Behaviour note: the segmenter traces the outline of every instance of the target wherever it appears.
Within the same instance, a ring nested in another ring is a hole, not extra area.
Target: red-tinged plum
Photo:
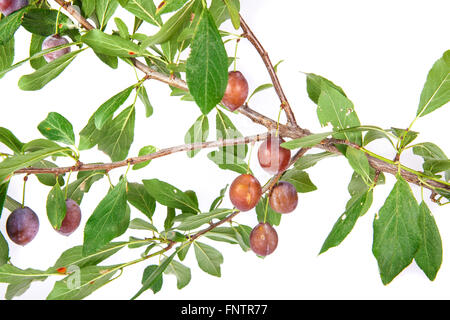
[[[7,16],[12,13],[28,5],[28,0],[0,0],[0,10],[3,15]]]
[[[277,174],[284,171],[288,168],[291,156],[291,150],[287,149],[280,146],[284,141],[280,136],[275,137],[272,135],[263,142],[260,146],[258,150],[258,160],[261,167],[267,172],[271,174]]]
[[[247,174],[242,174],[235,179],[231,184],[229,193],[231,201],[235,207],[241,211],[248,211],[255,207],[259,200],[262,194],[262,190],[261,186],[259,182],[253,175]]]
[[[247,98],[248,94],[248,84],[245,78],[240,71],[231,71],[228,75],[228,82],[225,93],[223,97],[222,102],[231,112],[235,110],[244,104]]]
[[[62,37],[59,35],[51,35],[46,38],[43,42],[42,46],[42,50],[46,50],[52,48],[66,44],[70,43],[69,42],[66,38]],[[50,62],[72,51],[70,47],[67,47],[62,49],[51,52],[44,55],[45,61]]]
[[[250,234],[250,246],[253,252],[260,256],[265,256],[269,255],[274,252],[277,247],[278,243],[278,236],[276,231],[270,224],[261,222],[254,228]]]
[[[275,211],[279,213],[289,213],[295,210],[297,206],[298,202],[298,196],[297,191],[293,185],[289,182],[281,181],[273,188],[270,194],[269,201],[271,208]]]
[[[23,246],[27,244],[34,239],[39,229],[39,220],[37,214],[28,207],[20,207],[12,212],[9,216],[6,223],[6,230],[9,237],[12,241],[19,245]]]
[[[79,206],[75,201],[71,199],[67,199],[66,202],[66,213],[65,217],[62,222],[61,227],[56,231],[59,233],[63,235],[68,236],[74,232],[78,227],[80,225],[81,217],[81,211]]]

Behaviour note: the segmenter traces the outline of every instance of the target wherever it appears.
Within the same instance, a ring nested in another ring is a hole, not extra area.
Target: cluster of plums
[[[37,234],[39,229],[39,219],[35,212],[27,206],[23,207],[20,207],[14,210],[9,216],[6,223],[6,230],[10,239],[17,244],[24,246],[33,240]],[[76,230],[80,224],[81,218],[81,211],[79,206],[73,199],[68,199],[65,201],[66,207],[66,214],[59,229],[55,230],[62,235],[68,236]]]
[[[284,172],[288,168],[291,156],[291,151],[280,146],[285,141],[279,136],[272,135],[261,144],[258,150],[258,160],[261,167],[267,172],[273,175]],[[252,174],[242,174],[233,181],[230,187],[229,194],[232,203],[239,211],[248,211],[254,208],[259,201],[262,195],[262,188],[258,180]],[[284,214],[294,211],[297,206],[298,200],[297,192],[294,186],[289,182],[281,181],[272,188],[269,193],[269,204],[274,211]],[[272,253],[276,249],[278,242],[278,236],[276,231],[269,223],[260,222],[252,231],[250,235],[250,246],[253,252],[260,256],[266,256]],[[233,71],[229,73],[228,84],[222,102],[230,111],[234,111],[244,104],[248,95],[248,83],[240,71]]]
[[[6,16],[28,5],[30,1],[26,0],[0,0],[0,12]],[[42,50],[46,50],[52,48],[70,43],[66,38],[56,34],[55,35],[51,35],[44,39],[42,46]],[[52,61],[71,51],[70,47],[66,47],[46,54],[44,55],[44,59],[48,62]]]

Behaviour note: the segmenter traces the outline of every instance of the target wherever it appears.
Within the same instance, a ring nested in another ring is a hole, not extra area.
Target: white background
[[[241,13],[269,53],[273,63],[285,59],[279,67],[279,77],[300,125],[315,132],[328,130],[319,126],[315,112],[315,105],[307,98],[304,72],[313,72],[326,77],[342,87],[353,102],[362,124],[406,128],[415,116],[421,90],[430,68],[449,46],[448,37],[450,3],[446,0],[417,1],[413,0],[375,1],[345,0],[287,1],[241,0]],[[340,246],[318,256],[322,244],[349,198],[347,188],[352,172],[344,158],[331,158],[308,170],[319,190],[300,195],[297,211],[283,217],[278,230],[279,242],[277,250],[265,259],[260,259],[250,252],[245,253],[237,246],[201,239],[219,249],[225,255],[221,278],[212,277],[199,269],[192,249],[184,263],[192,269],[192,281],[185,289],[177,290],[175,276],[165,275],[163,290],[155,296],[150,290],[142,295],[140,299],[449,299],[450,268],[448,250],[450,227],[450,206],[439,207],[430,204],[440,229],[444,248],[444,260],[436,281],[430,282],[414,262],[388,286],[382,286],[376,261],[371,251],[373,216],[382,205],[394,182],[393,176],[387,176],[387,184],[376,188],[374,202],[369,212],[359,220],[353,231]],[[28,64],[5,76],[0,82],[1,104],[0,126],[10,128],[23,142],[41,137],[36,127],[51,111],[58,111],[72,122],[75,132],[80,131],[96,108],[114,94],[136,81],[134,71],[122,62],[118,70],[111,70],[88,51],[75,60],[60,77],[38,92],[23,92],[17,88],[19,76],[32,72]],[[200,114],[196,105],[170,96],[167,86],[148,80],[146,87],[155,110],[152,117],[146,119],[143,106],[138,104],[135,141],[129,155],[136,155],[141,146],[150,144],[162,148],[183,143],[184,134]],[[128,173],[130,182],[153,177],[162,179],[183,190],[192,189],[197,192],[201,208],[206,210],[221,188],[234,179],[236,173],[221,170],[205,156],[208,151],[204,150],[191,160],[183,153],[155,160],[145,169]],[[27,189],[26,204],[34,209],[41,221],[40,231],[34,241],[23,248],[10,242],[11,261],[19,267],[45,269],[53,264],[65,249],[83,242],[83,226],[68,238],[55,233],[46,219],[45,202],[49,188],[41,186],[31,177]],[[153,261],[126,268],[121,277],[91,295],[89,299],[129,299],[139,288],[143,269]],[[418,141],[434,141],[450,155],[448,132],[449,111],[447,106],[419,120],[412,129],[421,132]],[[240,42],[238,67],[248,79],[250,90],[270,80],[257,52],[245,41]],[[280,103],[273,91],[269,90],[255,96],[250,106],[274,119]],[[94,185],[82,204],[82,226],[106,192],[107,184],[104,180]],[[35,283],[20,299],[43,299],[51,291],[55,278]],[[231,114],[232,119],[245,136],[263,132],[265,128],[255,125],[243,116]],[[23,31],[18,32],[16,61],[27,56],[30,35]],[[142,251],[123,249],[117,255],[104,263],[112,264],[136,259]],[[368,148],[389,158],[395,157],[392,149],[386,142],[374,142]],[[82,162],[109,161],[105,155],[95,149],[82,154]],[[17,199],[21,199],[22,179],[18,177],[13,179],[9,194]],[[413,169],[421,170],[421,160],[406,152],[402,160]],[[237,221],[252,226],[258,222],[252,211],[238,215]],[[256,163],[255,148],[252,166],[256,176],[264,183],[269,177]],[[165,209],[159,205],[155,214],[156,221],[164,221]],[[8,212],[5,208],[0,221],[0,229],[4,235]],[[113,180],[124,173],[124,168],[112,171]],[[144,237],[146,233],[134,231],[119,238],[127,239],[130,234]],[[124,13],[124,21],[132,27],[132,16]],[[209,115],[210,127],[214,128],[215,111]],[[234,42],[227,46],[230,57],[234,51]],[[132,217],[145,217],[133,209]],[[420,189],[413,187],[414,192],[420,200]],[[0,290],[1,297],[7,287],[2,284]],[[222,28],[233,31],[227,22]]]

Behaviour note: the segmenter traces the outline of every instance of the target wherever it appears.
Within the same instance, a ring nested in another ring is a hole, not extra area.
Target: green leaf
[[[159,27],[162,25],[162,21],[160,17],[156,13],[156,8],[153,1],[143,0],[128,0],[124,8],[140,19]]]
[[[349,194],[353,197],[358,197],[362,194],[367,192],[370,188],[370,185],[366,183],[366,181],[356,172],[354,172],[352,176],[351,180],[348,186],[348,190]],[[385,177],[383,173],[380,173],[378,177],[377,184],[377,185],[381,185],[385,183]],[[373,181],[375,178],[375,173],[376,175],[375,169],[371,168],[370,171],[370,181]]]
[[[98,142],[98,149],[106,153],[110,157],[112,161],[120,161],[126,158],[134,138],[135,114],[135,108],[133,104],[125,109],[116,117],[106,123],[101,131],[101,137]]]
[[[93,116],[92,115],[85,127],[81,130],[79,134],[80,136],[80,140],[78,148],[80,150],[85,150],[89,149],[93,147],[97,144],[99,140],[102,136],[100,130],[97,129],[95,125],[95,120]]]
[[[28,7],[25,7],[5,17],[3,17],[0,21],[0,46],[2,46],[13,38],[15,33],[20,26],[22,21],[22,19],[25,13],[28,9]]]
[[[103,198],[87,221],[85,226],[84,233],[83,253],[88,254],[93,253],[113,239],[124,233],[128,227],[130,219],[130,213],[127,209],[126,188],[126,180],[122,178],[117,185],[109,191],[107,195]]]
[[[282,143],[281,145],[283,148],[290,149],[305,148],[312,147],[318,144],[323,140],[332,134],[332,132],[324,132],[326,133],[321,133],[308,135],[300,138],[295,139]]]
[[[372,251],[378,263],[381,279],[384,285],[389,283],[406,267],[411,263],[421,243],[421,237],[418,222],[420,212],[417,202],[407,182],[401,176],[397,176],[397,182],[374,220],[373,225],[374,230]]]
[[[271,83],[265,83],[267,84],[263,84],[257,87],[251,94],[247,100],[247,101],[251,101],[249,100],[257,93],[273,87],[273,84]]]
[[[87,266],[74,272],[63,279],[56,282],[52,290],[47,297],[47,300],[81,300],[106,284],[113,276],[117,271],[114,266]]]
[[[184,140],[186,144],[191,144],[204,142],[207,140],[209,133],[209,124],[207,116],[201,115],[190,128],[187,132]],[[188,157],[193,158],[201,149],[196,149],[187,152]]]
[[[190,269],[179,262],[175,260],[172,260],[169,264],[167,268],[164,272],[164,273],[169,274],[173,274],[176,276],[177,282],[177,289],[181,289],[188,285],[191,279],[191,271]]]
[[[250,236],[252,229],[251,227],[244,225],[239,224],[241,225],[238,226],[233,228],[236,234],[236,237],[239,242],[239,244],[244,252],[246,252],[250,250]]]
[[[147,277],[143,277],[142,282],[142,288],[130,299],[132,300],[136,299],[139,296],[145,291],[149,289],[158,279],[167,268],[175,256],[177,252],[176,250],[172,255],[164,259],[160,265],[149,274],[147,274]]]
[[[58,175],[58,180],[55,175],[56,174],[48,173],[46,174],[36,174],[37,179],[38,178],[39,182],[45,185],[53,187],[57,182],[57,180],[60,185],[64,185],[64,179],[62,175]],[[55,168],[58,166],[52,162],[45,160],[41,160],[31,165],[33,166],[31,167],[40,168]]]
[[[391,129],[393,134],[401,140],[400,148],[401,150],[403,149],[416,139],[419,133],[414,131],[406,130],[392,127]]]
[[[216,227],[205,234],[206,237],[212,240],[217,241],[224,242],[232,244],[238,244],[239,242],[237,239],[237,234],[233,228],[231,227]]]
[[[442,263],[442,257],[443,251],[442,246],[442,242],[439,231],[434,218],[430,210],[427,206],[425,202],[422,201],[420,205],[419,227],[421,235],[422,241],[414,257],[417,264],[432,282],[434,280]]]
[[[109,20],[113,15],[117,8],[119,4],[117,0],[95,0],[95,12],[97,17],[99,29],[104,30]]]
[[[161,1],[161,2],[158,6],[157,10],[156,11],[157,14],[160,15],[171,12],[176,11],[182,7],[188,1],[186,0],[164,0],[166,1]]]
[[[156,276],[155,280],[153,280],[148,289],[151,289],[153,292],[155,294],[161,290],[163,284],[163,280],[162,273],[159,273],[159,270],[158,272],[158,276]],[[158,270],[158,266],[159,265],[151,265],[147,267],[146,267],[143,273],[142,279],[141,281],[143,285],[145,281],[145,280],[152,276],[153,273]]]
[[[156,205],[155,199],[148,193],[144,185],[137,183],[128,183],[127,198],[128,202],[143,213],[150,219],[151,219],[154,213]]]
[[[83,0],[81,3],[82,7],[82,11],[84,15],[84,17],[88,18],[94,13],[95,9],[95,4],[96,0]]]
[[[189,217],[182,222],[176,229],[186,231],[195,229],[209,222],[214,219],[222,219],[226,217],[228,215],[234,211],[230,209],[217,209],[207,213],[200,213],[200,214]]]
[[[216,140],[222,140],[239,138],[243,136],[237,129],[226,114],[221,111],[217,108],[216,121]],[[226,153],[230,153],[240,159],[245,159],[247,154],[248,148],[246,144],[241,145],[229,146],[218,149]],[[223,164],[227,164],[231,162],[228,161],[227,162],[223,162]]]
[[[218,208],[222,202],[225,196],[225,194],[228,188],[228,183],[224,188],[220,190],[220,192],[219,196],[215,199],[214,200],[211,204],[210,209],[209,211],[213,211],[213,210]]]
[[[447,50],[440,59],[436,61],[429,72],[423,89],[420,98],[419,106],[417,112],[417,116],[421,117],[434,111],[447,103],[450,99],[450,50]]]
[[[319,98],[323,89],[323,88],[330,87],[335,89],[336,90],[345,97],[346,97],[346,95],[342,88],[338,86],[329,80],[321,76],[312,73],[308,73],[307,76],[307,92],[309,97],[314,103],[318,104]]]
[[[432,143],[428,142],[423,142],[425,143],[420,143],[413,146],[413,153],[422,157],[425,161],[430,160],[446,160],[448,159],[445,153],[436,145]],[[450,180],[450,169],[445,172],[446,180]]]
[[[80,204],[84,196],[84,194],[88,192],[91,185],[95,182],[101,179],[105,176],[105,171],[101,170],[94,171],[88,171],[80,172],[76,180],[70,183],[67,188],[67,199],[71,199]]]
[[[120,36],[125,39],[129,39],[130,37],[129,31],[127,26],[125,22],[121,19],[119,17],[115,17],[114,20],[117,27],[119,31]]]
[[[148,96],[147,91],[144,86],[141,86],[138,90],[138,96],[140,100],[143,104],[145,108],[146,112],[146,117],[150,117],[153,113],[153,108],[151,104]]]
[[[22,153],[23,146],[24,144],[9,130],[5,128],[1,127],[0,128],[0,142],[16,153]]]
[[[55,26],[58,21],[58,34],[64,35],[69,31],[76,28],[73,22],[65,15],[57,10],[53,9],[39,8],[32,8],[26,12],[23,18],[22,22],[22,26],[28,31],[33,34],[44,36],[49,36],[55,34]]]
[[[317,113],[320,123],[324,127],[331,124],[334,130],[340,130],[360,126],[360,122],[356,113],[352,102],[343,94],[332,86],[322,81],[322,86],[320,95],[318,101]],[[334,134],[334,137],[338,139],[344,139],[357,144],[362,145],[362,132],[343,132],[345,133]]]
[[[16,283],[12,283],[8,285],[5,295],[5,299],[8,300],[14,299],[13,298],[21,295],[27,291],[30,287],[33,280],[30,280],[26,279],[21,282]]]
[[[32,91],[39,90],[52,80],[58,76],[75,58],[77,54],[85,49],[80,49],[82,50],[73,51],[62,56],[40,68],[34,72],[30,74],[22,76],[19,80],[18,84],[20,89],[27,91]]]
[[[196,241],[194,243],[194,248],[197,261],[200,268],[205,272],[211,275],[219,277],[221,276],[221,271],[220,266],[223,262],[223,257],[221,253],[216,249],[206,244]]]
[[[430,160],[425,160],[424,164],[423,162],[423,167],[426,172],[429,172],[433,174],[450,170],[450,159],[442,160],[428,159]]]
[[[226,170],[230,170],[242,174],[246,174],[247,172],[251,173],[251,170],[249,170],[248,165],[245,161],[231,153],[225,152],[222,150],[217,151],[213,151],[207,154],[208,158],[217,164],[221,169]]]
[[[38,125],[38,129],[47,139],[64,143],[70,145],[75,145],[75,138],[72,124],[64,117],[60,114],[56,112],[50,112],[45,120],[44,120]]]
[[[44,159],[55,154],[58,154],[65,151],[70,151],[70,148],[56,147],[52,147],[50,148],[45,148],[38,151],[31,152],[23,155],[16,155],[8,158],[0,162],[0,184],[3,183],[6,178],[15,171],[19,169],[27,167],[35,163],[40,160]]]
[[[95,125],[98,130],[101,130],[104,124],[108,121],[112,119],[113,115],[121,105],[123,105],[131,93],[135,86],[133,85],[118,93],[109,99],[105,102],[98,108],[94,114]]]
[[[39,35],[35,34],[32,34],[31,39],[30,48],[29,53],[31,58],[32,57],[42,51],[42,44],[46,37],[44,36]],[[41,57],[30,59],[30,65],[36,70],[42,67],[47,64],[43,56],[39,56]]]
[[[0,234],[0,266],[1,266],[7,263],[9,259],[9,249],[8,244],[1,232]]]
[[[317,190],[317,188],[312,182],[307,172],[294,168],[286,171],[283,175],[280,180],[285,181],[290,183],[296,188],[297,192],[301,193],[305,193],[310,192]]]
[[[109,35],[97,29],[94,29],[89,31],[81,37],[81,41],[86,44],[93,49],[96,53],[110,56],[125,57],[135,57],[139,55],[139,46],[133,42],[116,35]]]
[[[8,187],[9,187],[9,183],[3,183],[5,184],[0,184],[0,217],[1,217],[4,205],[6,208],[5,200],[6,202]]]
[[[0,267],[0,283],[19,283],[27,279],[30,280],[36,280],[40,281],[44,280],[49,276],[53,274],[48,272],[34,269],[27,269],[23,270],[16,267],[10,264],[5,264]]]
[[[186,26],[190,19],[193,11],[198,2],[195,0],[190,0],[185,6],[170,17],[162,26],[158,32],[154,35],[147,37],[141,44],[141,50],[144,50],[148,47],[157,44],[161,44],[171,39],[175,34],[177,37],[181,29]]]
[[[157,148],[151,145],[150,145],[142,147],[139,151],[138,156],[142,156],[151,154],[157,151]],[[137,170],[142,168],[148,165],[151,161],[152,160],[148,160],[140,163],[138,163],[133,166],[133,170]]]
[[[66,213],[66,206],[64,193],[61,189],[58,181],[50,191],[48,195],[46,205],[47,215],[51,225],[54,229],[58,230],[61,226],[61,224],[65,217]]]
[[[294,163],[294,167],[299,170],[304,170],[313,166],[319,162],[320,161],[326,158],[331,157],[337,156],[336,154],[329,152],[325,151],[320,153],[314,154],[308,154],[301,157]]]
[[[385,130],[368,130],[364,137],[363,144],[363,146],[365,146],[369,144],[371,142],[378,139],[387,139],[395,149],[395,146],[391,139]]]
[[[331,231],[327,237],[321,249],[319,254],[323,253],[329,249],[337,246],[344,240],[351,231],[356,223],[358,218],[367,212],[371,205],[373,200],[373,192],[372,190],[358,196],[356,200],[346,210],[338,219],[335,223]]]
[[[149,180],[143,180],[143,183],[149,194],[158,202],[165,206],[180,209],[185,212],[191,212],[195,213],[200,211],[197,206],[191,198],[183,192],[177,188],[165,182],[161,181],[157,179],[151,179]]]
[[[15,52],[15,42],[14,38],[12,38],[1,45],[0,46],[0,78],[4,77],[3,76],[2,71],[6,70],[13,64]]]
[[[278,226],[280,223],[282,214],[278,213],[279,212],[274,211],[268,203],[268,199],[267,196],[263,196],[259,201],[256,206],[255,209],[257,216],[257,217],[258,222],[266,222],[273,226],[273,225]],[[267,215],[266,212],[266,207],[267,209]]]
[[[237,30],[240,28],[240,24],[239,5],[239,1],[228,0],[224,0],[234,28]],[[237,6],[235,5],[237,2]]]
[[[234,7],[234,9],[232,8],[234,20],[236,24],[236,10],[238,15],[240,7],[240,3],[239,0],[233,0],[225,2],[222,0],[212,0],[211,3],[209,10],[218,28],[223,22],[224,22],[229,19],[230,19],[230,12],[228,9],[228,5],[230,5]]]
[[[154,225],[146,221],[139,218],[136,218],[131,221],[130,220],[129,229],[140,230],[148,230],[158,232],[158,231]]]
[[[362,151],[355,148],[349,147],[351,148],[347,148],[347,151],[345,155],[350,165],[353,169],[356,172],[363,178],[366,183],[370,183],[370,166],[366,154]]]
[[[222,100],[228,81],[228,57],[218,30],[208,10],[204,9],[194,33],[191,45],[191,51],[186,63],[186,80],[189,90],[203,114],[207,114]]]
[[[79,268],[83,268],[89,266],[94,266],[100,263],[116,253],[121,249],[126,246],[127,242],[111,242],[92,253],[87,255],[83,255],[83,246],[76,246],[71,248],[64,251],[57,260],[52,268],[53,269],[64,268],[62,267],[68,268],[71,266],[75,266]]]

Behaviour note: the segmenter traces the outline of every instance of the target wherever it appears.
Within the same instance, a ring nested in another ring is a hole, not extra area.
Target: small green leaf
[[[105,171],[101,170],[94,171],[88,171],[80,172],[76,180],[70,183],[67,188],[67,198],[69,198],[80,204],[84,196],[84,194],[88,192],[92,184],[97,181],[101,179],[105,176]]]
[[[95,0],[95,11],[97,19],[99,29],[104,30],[109,20],[114,14],[119,4],[120,3],[116,0]]]
[[[434,280],[442,263],[442,257],[443,251],[442,246],[442,242],[439,231],[434,218],[426,203],[422,201],[420,205],[419,227],[421,234],[422,241],[414,257],[417,264],[432,282]]]
[[[1,266],[7,263],[9,259],[9,249],[8,244],[1,232],[0,234],[0,266]]]
[[[281,145],[283,148],[290,149],[305,148],[312,147],[318,144],[323,140],[332,134],[332,132],[324,132],[326,133],[321,133],[308,135],[301,138],[295,139],[282,143]]]
[[[9,284],[19,283],[27,279],[32,280],[40,281],[44,280],[53,273],[34,269],[27,269],[23,270],[14,266],[10,264],[5,264],[0,267],[0,282],[3,283],[11,283]]]
[[[162,25],[162,21],[160,17],[156,13],[156,9],[155,5],[153,1],[143,0],[128,0],[126,4],[123,7],[137,17],[149,23],[159,27]]]
[[[200,214],[189,217],[182,222],[177,228],[179,230],[186,230],[186,231],[195,229],[205,224],[210,222],[213,219],[222,219],[231,213],[232,213],[232,209],[217,209],[207,213],[200,213]]]
[[[240,158],[234,155],[233,153],[223,152],[223,149],[218,151],[213,151],[208,154],[208,158],[217,164],[221,169],[226,170],[230,170],[242,174],[251,173],[248,167],[248,164]]]
[[[0,21],[0,46],[2,46],[13,38],[15,33],[20,26],[22,21],[22,19],[25,13],[29,8],[25,7],[7,16],[2,18]]]
[[[308,95],[313,102],[317,104],[321,93],[323,88],[328,87],[334,88],[335,89],[341,94],[346,97],[346,95],[342,88],[338,86],[329,80],[321,76],[312,73],[308,73],[307,76],[307,89]]]
[[[138,156],[142,156],[151,154],[157,151],[157,148],[151,145],[150,145],[142,147],[139,151]],[[148,160],[140,163],[138,163],[133,166],[133,170],[137,170],[142,168],[148,165],[151,161],[152,160]]]
[[[12,38],[1,45],[0,46],[0,78],[2,78],[4,74],[2,74],[2,71],[4,71],[11,67],[14,61],[15,51],[15,42],[14,38]]]
[[[418,221],[420,212],[419,207],[409,185],[401,176],[397,176],[397,182],[374,220],[373,225],[374,230],[372,251],[378,263],[381,279],[384,285],[389,283],[406,267],[411,263],[421,243],[421,236]]]
[[[150,219],[151,219],[154,213],[156,205],[155,199],[149,194],[143,184],[135,183],[128,183],[127,198],[128,202],[143,213]]]
[[[83,253],[88,254],[93,253],[113,239],[124,233],[128,227],[130,219],[130,213],[127,209],[126,194],[126,179],[121,179],[119,183],[113,188],[107,194],[100,202],[86,223],[84,233]]]
[[[0,184],[0,217],[1,217],[4,205],[6,208],[5,200],[6,202],[8,187],[9,187],[9,183],[3,183],[5,184]]]
[[[58,230],[61,226],[61,224],[65,217],[66,213],[66,206],[64,194],[58,181],[50,191],[48,195],[46,204],[47,214],[50,223],[54,229]]]
[[[81,3],[82,7],[82,11],[84,15],[84,17],[88,18],[94,13],[95,9],[95,0],[83,0]]]
[[[363,178],[366,183],[370,183],[371,182],[370,177],[370,166],[366,154],[362,151],[355,148],[349,147],[351,148],[347,148],[347,151],[345,155],[350,165],[353,169],[356,172]]]
[[[393,134],[401,140],[400,148],[401,150],[403,149],[416,139],[419,133],[414,131],[401,129],[392,127],[391,129]]]
[[[417,112],[417,116],[421,117],[432,112],[446,104],[450,99],[450,50],[447,50],[440,59],[436,61],[429,72],[423,89],[420,98],[419,106]]]
[[[247,101],[251,101],[249,100],[257,93],[273,87],[273,84],[271,83],[265,83],[267,84],[263,84],[257,87],[251,94],[247,100]]]
[[[308,154],[301,157],[294,163],[294,167],[299,170],[304,170],[313,166],[319,162],[320,161],[326,158],[331,157],[337,156],[336,154],[329,152],[325,151],[325,152],[314,154]]]
[[[26,30],[33,34],[44,36],[49,36],[55,34],[55,28],[57,22],[58,24],[58,33],[64,35],[69,31],[76,28],[73,22],[65,15],[57,10],[53,9],[39,8],[32,8],[26,12],[23,18],[22,25]]]
[[[48,174],[36,174],[37,179],[38,178],[39,182],[47,186],[49,186],[53,187],[57,182],[57,180],[60,185],[64,185],[64,179],[62,175],[55,176],[57,175],[50,173],[46,173]],[[47,160],[41,160],[31,165],[33,166],[31,167],[40,168],[55,168],[58,166],[55,164]]]
[[[429,172],[433,174],[450,170],[450,159],[442,160],[428,159],[430,160],[425,160],[424,164],[423,162],[423,167],[426,172]]]
[[[209,124],[207,116],[201,115],[194,123],[187,132],[184,140],[186,144],[191,144],[204,142],[207,140],[209,133]],[[201,149],[196,149],[187,152],[188,157],[193,158]]]
[[[165,182],[161,181],[157,179],[152,179],[150,180],[143,180],[143,183],[148,193],[158,202],[165,206],[175,208],[181,209],[182,211],[195,213],[199,211],[197,205],[193,202],[191,198],[182,191],[175,187]]]
[[[168,266],[164,273],[169,274],[173,274],[176,276],[177,282],[177,289],[181,289],[188,285],[191,279],[191,271],[190,269],[179,262],[175,260],[172,260]]]
[[[32,57],[42,51],[42,44],[46,37],[44,36],[39,35],[35,34],[33,34],[32,33],[29,54],[30,52],[30,57]],[[38,57],[30,59],[30,65],[36,70],[42,67],[47,64],[43,56]]]
[[[282,214],[278,213],[279,212],[274,211],[268,203],[268,199],[267,196],[263,196],[259,201],[256,206],[255,209],[257,216],[258,223],[259,222],[264,222],[269,223],[272,227],[273,225],[278,226],[280,223]],[[267,208],[267,212],[266,214],[266,210]]]
[[[142,282],[142,288],[130,299],[134,300],[139,296],[145,291],[149,289],[152,285],[162,274],[167,268],[175,256],[177,252],[176,250],[172,255],[164,259],[160,265],[156,268],[149,274],[148,273],[146,278],[143,277]]]
[[[146,88],[143,86],[141,86],[138,90],[138,96],[140,100],[143,104],[145,108],[146,112],[146,116],[147,118],[151,116],[153,113],[153,108],[150,102],[147,92]]]
[[[423,142],[425,143],[421,143],[414,145],[413,149],[413,153],[422,157],[425,161],[430,160],[446,160],[448,159],[445,153],[436,145],[432,143],[428,142]],[[446,170],[445,175],[447,181],[449,181],[450,179],[450,170]]]
[[[224,0],[234,28],[237,30],[240,28],[240,24],[239,5],[239,1],[237,1],[237,6],[235,5],[236,1],[230,0]]]
[[[24,144],[9,130],[5,128],[1,127],[0,128],[0,143],[2,143],[10,149],[16,153],[22,153],[23,146]]]
[[[111,56],[124,57],[134,57],[139,56],[139,46],[130,40],[128,40],[116,35],[109,35],[97,29],[94,29],[89,31],[81,37],[81,41],[86,44],[90,47],[97,53]]]
[[[151,289],[153,292],[155,294],[161,290],[163,284],[163,280],[162,273],[160,273],[151,284],[150,284],[148,289]],[[157,271],[158,267],[158,265],[151,265],[147,267],[146,267],[143,273],[142,279],[141,282],[143,285],[146,280],[147,279],[152,276],[153,272]]]
[[[114,113],[127,99],[131,93],[135,86],[133,85],[118,93],[109,99],[105,102],[98,108],[94,114],[95,124],[96,128],[100,130],[106,122],[112,119]]]
[[[224,188],[220,190],[220,192],[219,196],[215,199],[214,200],[211,204],[209,212],[210,211],[212,211],[218,208],[222,202],[224,198],[226,192],[228,188],[228,183]]]
[[[307,172],[294,168],[286,171],[283,175],[280,180],[288,182],[292,184],[299,193],[304,193],[311,192],[317,190],[317,188],[310,179],[310,178]]]
[[[158,231],[154,225],[146,221],[139,218],[134,218],[136,219],[131,220],[128,228],[130,229],[139,230],[148,230],[158,232]]]
[[[55,112],[50,112],[45,120],[44,120],[38,125],[38,129],[41,133],[43,135],[50,140],[61,142],[70,145],[75,145],[75,138],[72,124],[64,117],[60,114]]]
[[[196,241],[194,243],[194,248],[197,261],[200,268],[205,272],[211,275],[219,277],[221,276],[221,271],[220,266],[223,262],[223,257],[221,253],[216,249],[206,244]]]
[[[212,0],[211,3],[209,10],[218,28],[223,22],[224,22],[229,19],[230,19],[230,11],[229,11],[226,3],[222,0]],[[239,13],[240,5],[240,1],[238,0],[233,0],[229,1],[227,0],[228,4],[228,5],[232,5],[234,7],[233,12],[234,18],[236,22],[236,10],[238,15]]]
[[[225,113],[218,109],[217,108],[216,121],[216,140],[222,140],[239,138],[243,136]],[[248,151],[248,148],[246,144],[241,144],[243,145],[228,146],[218,149],[226,153],[230,153],[240,159],[245,159]],[[223,164],[229,163],[228,160],[227,162],[223,162]]]
[[[73,51],[62,56],[40,68],[34,72],[30,74],[22,76],[19,80],[18,84],[20,89],[27,91],[32,91],[39,90],[52,80],[62,73],[67,66],[74,60],[77,54],[85,49],[80,49],[82,50]]]
[[[106,153],[110,157],[112,161],[119,161],[124,160],[127,156],[132,143],[134,139],[135,113],[135,108],[133,104],[125,109],[113,119],[107,121],[102,129],[98,138],[98,149]]]
[[[208,10],[204,9],[194,33],[191,45],[191,51],[186,63],[186,79],[189,90],[203,114],[207,114],[222,100],[228,81],[228,57],[218,30]]]
[[[346,210],[338,219],[335,223],[331,231],[327,237],[321,249],[319,254],[323,253],[329,249],[337,246],[344,240],[351,231],[356,223],[359,217],[366,213],[372,203],[373,199],[373,192],[372,190],[358,196],[356,201],[352,201],[352,205],[349,206]]]

